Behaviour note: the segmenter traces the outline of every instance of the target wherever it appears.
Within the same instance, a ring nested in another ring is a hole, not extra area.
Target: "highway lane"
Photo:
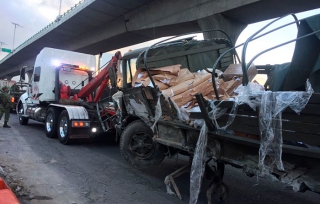
[[[189,195],[189,175],[185,174],[175,180],[183,196],[183,200],[179,200],[177,197],[167,194],[165,186],[163,182],[166,175],[174,171],[186,163],[186,158],[181,156],[170,159],[165,159],[159,166],[143,171],[132,168],[121,156],[119,152],[118,144],[113,141],[113,136],[109,134],[109,139],[103,139],[81,140],[67,146],[61,145],[57,139],[50,139],[45,136],[43,124],[31,121],[27,126],[19,126],[16,114],[11,114],[10,122],[12,129],[3,129],[1,121],[0,136],[0,165],[6,173],[6,178],[15,190],[18,186],[22,189],[17,192],[22,203],[75,203],[144,203],[160,204],[165,203],[188,203]],[[302,203],[320,203],[320,195],[311,192],[297,193],[290,190],[285,190],[282,184],[268,181],[263,179],[249,178],[239,170],[227,166],[224,182],[229,186],[229,195],[225,203],[268,203],[272,204],[283,203],[297,204]],[[206,203],[205,191],[200,194],[199,203]],[[216,195],[215,199],[216,203],[222,203]]]

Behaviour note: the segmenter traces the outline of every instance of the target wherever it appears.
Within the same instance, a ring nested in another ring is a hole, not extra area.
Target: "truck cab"
[[[95,56],[86,54],[50,48],[44,48],[37,56],[32,74],[27,91],[21,96],[17,106],[20,124],[26,125],[30,119],[45,123],[45,132],[48,137],[59,137],[60,143],[67,144],[71,138],[86,138],[95,134],[101,130],[100,122],[97,115],[97,104],[92,101],[93,93],[89,94],[85,97],[77,97],[77,95],[83,87],[85,87],[93,78],[93,73],[96,67],[96,61]],[[25,70],[21,69],[21,78],[24,80]]]

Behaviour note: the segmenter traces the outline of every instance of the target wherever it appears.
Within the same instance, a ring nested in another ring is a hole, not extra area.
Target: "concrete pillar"
[[[230,37],[233,43],[234,44],[235,44],[237,39],[243,30],[246,28],[247,24],[225,17],[224,16],[220,14],[216,14],[216,15],[211,16],[198,20],[198,23],[202,31],[215,29],[219,29],[222,30],[227,33]],[[204,35],[204,39],[217,38],[226,38],[226,37],[223,33],[219,32],[204,32],[203,35]]]

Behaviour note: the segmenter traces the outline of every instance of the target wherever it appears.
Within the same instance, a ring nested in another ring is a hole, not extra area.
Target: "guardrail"
[[[80,0],[80,1],[64,13],[56,18],[55,20],[42,29],[32,36],[22,43],[17,47],[10,52],[12,53],[10,53],[0,61],[0,65],[1,64],[3,60],[7,58],[8,56],[13,54],[14,52],[14,51],[23,46],[33,39],[39,35],[44,31],[51,27],[53,25],[57,23],[68,14],[73,10],[87,0]]]

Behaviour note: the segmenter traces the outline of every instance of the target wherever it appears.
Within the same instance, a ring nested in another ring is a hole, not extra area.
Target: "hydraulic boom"
[[[78,98],[91,98],[90,95],[93,91],[99,87],[98,91],[97,92],[93,101],[95,102],[95,103],[99,101],[103,93],[103,92],[108,85],[109,81],[109,73],[108,69],[109,67],[113,67],[116,71],[117,68],[116,67],[118,60],[122,59],[121,52],[119,51],[115,53],[115,54],[110,61],[100,73],[90,81],[89,82],[86,86],[83,87],[77,95]]]

